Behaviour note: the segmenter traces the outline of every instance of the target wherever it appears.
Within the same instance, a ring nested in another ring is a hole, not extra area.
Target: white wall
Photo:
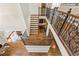
[[[52,3],[46,3],[46,7],[51,8],[52,7]]]
[[[30,15],[29,4],[28,3],[24,3],[22,4],[21,2],[20,6],[23,13],[24,19],[27,29],[28,36],[29,34],[30,30],[29,32],[30,28]]]
[[[6,43],[7,39],[6,41],[6,38],[4,34],[4,31],[0,31],[0,44],[2,44]]]
[[[23,31],[27,28],[26,27],[22,13],[21,9],[19,4],[14,3],[10,4],[12,3],[7,4],[9,3],[0,3],[0,30],[4,35],[5,36],[1,36],[0,39],[0,43],[2,44],[6,43],[7,39],[6,39],[10,34],[12,31]]]
[[[28,32],[28,36],[30,32],[30,18],[31,14],[38,14],[38,8],[40,5],[40,3],[21,3],[20,5],[23,13],[25,22],[27,27]]]
[[[14,3],[10,4],[12,3],[0,3],[0,31],[8,31],[6,30],[11,31],[21,31],[26,29],[26,27],[22,13],[21,9],[19,4]]]
[[[11,31],[4,31],[4,35],[7,39],[9,36],[12,32],[13,31]]]
[[[61,3],[52,3],[51,9],[52,8],[53,9],[55,7],[60,7]]]
[[[71,8],[72,8],[72,12],[70,13],[75,14],[79,14],[79,6],[64,6],[62,3],[59,9],[60,10],[66,12]]]
[[[38,14],[38,7],[40,7],[40,3],[30,3],[29,6],[31,15],[32,14]]]
[[[9,35],[13,32],[11,31],[0,31],[0,44],[3,44],[7,42],[7,37],[9,37]]]

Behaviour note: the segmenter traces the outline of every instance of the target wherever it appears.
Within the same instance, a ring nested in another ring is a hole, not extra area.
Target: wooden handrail
[[[77,19],[79,19],[79,16],[78,15],[70,14],[67,13],[62,11],[58,11],[61,12],[64,14],[68,14],[68,16],[71,16]]]
[[[69,55],[72,56],[73,56],[72,52],[71,51],[68,47],[64,41],[63,41],[61,36],[58,36],[59,38],[62,43],[66,49]],[[59,34],[58,33],[53,25],[53,28],[55,31],[57,35]]]
[[[10,37],[15,31],[11,32],[11,34],[7,37],[7,41]]]

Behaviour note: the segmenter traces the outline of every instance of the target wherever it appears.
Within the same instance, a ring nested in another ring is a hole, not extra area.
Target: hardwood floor
[[[15,42],[17,43],[9,43],[10,47],[4,55],[5,56],[18,56],[16,55],[21,56],[61,56],[61,54],[57,45],[54,39],[53,38],[51,45],[50,49],[49,49],[48,53],[42,52],[27,52],[29,51],[25,49],[23,43],[20,41]]]
[[[15,43],[11,42],[12,43],[8,43],[9,45],[10,46],[4,54],[4,56],[27,56],[28,54],[28,52],[24,46],[23,42],[21,41],[16,41]]]
[[[44,33],[39,33],[39,35],[30,35],[26,41],[26,45],[50,45],[50,41],[49,37],[46,37]]]
[[[38,52],[29,52],[29,56],[48,56],[48,53]]]
[[[60,50],[59,49],[55,41],[55,39],[53,39],[49,50],[48,53],[49,56],[61,56]]]
[[[38,35],[31,35],[27,38],[29,39],[25,39],[27,40],[23,43],[26,45],[50,45],[51,41],[50,42],[50,37],[46,36],[45,31],[44,29],[40,29]]]

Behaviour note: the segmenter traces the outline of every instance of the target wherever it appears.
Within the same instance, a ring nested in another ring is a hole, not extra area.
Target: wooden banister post
[[[58,34],[58,35],[62,33],[61,32],[65,23],[66,23],[66,21],[68,18],[68,14],[70,14],[72,9],[70,7],[69,11],[68,11],[63,23]]]

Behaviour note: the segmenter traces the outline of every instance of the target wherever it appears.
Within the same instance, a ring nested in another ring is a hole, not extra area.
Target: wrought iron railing
[[[73,14],[69,14],[61,11],[58,11],[58,15],[54,25],[53,25],[53,27],[55,30],[56,31],[62,42],[64,42],[65,45],[66,45],[66,47],[68,48],[69,53],[71,53],[71,55],[79,55],[79,16],[73,15]],[[65,21],[66,18],[66,21]],[[68,15],[68,16],[67,16]],[[67,17],[67,18],[66,17]],[[65,22],[64,21],[65,21]]]

